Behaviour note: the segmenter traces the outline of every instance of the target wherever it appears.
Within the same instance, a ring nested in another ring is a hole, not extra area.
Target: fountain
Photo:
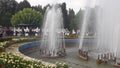
[[[99,53],[97,53],[98,57],[98,61],[99,60],[102,62],[111,62],[112,60],[112,63],[120,63],[120,51],[119,49],[120,45],[119,47],[120,42],[119,44],[120,38],[120,18],[119,20],[120,16],[120,9],[119,4],[120,6],[120,0],[99,0],[97,4],[97,5],[99,9],[97,15],[98,13],[97,18],[97,37],[96,35],[97,39],[97,44],[96,48],[97,48]]]
[[[118,65],[120,55],[118,54],[120,53],[119,46],[119,36],[120,32],[119,17],[120,15],[118,14],[119,10],[119,6],[117,6],[120,2],[115,1],[118,3],[112,2],[113,0],[98,0],[100,1],[96,8],[95,9],[95,14],[97,21],[95,25],[96,29],[97,29],[95,33],[95,38],[90,38],[86,39],[83,37],[86,37],[86,32],[89,36],[88,30],[89,22],[89,18],[91,18],[91,7],[88,5],[84,14],[84,17],[82,26],[82,30],[76,32],[80,32],[81,33],[79,39],[81,40],[75,39],[69,39],[63,40],[64,36],[63,32],[64,32],[68,33],[68,34],[65,35],[69,35],[69,33],[69,31],[65,31],[63,27],[63,20],[60,6],[57,4],[58,5],[53,5],[48,7],[45,14],[44,21],[43,29],[41,29],[42,33],[42,40],[39,41],[41,42],[33,42],[28,44],[22,45],[24,46],[19,47],[19,51],[28,56],[32,58],[41,59],[44,61],[50,62],[51,63],[55,63],[56,61],[65,62],[72,68],[113,68],[113,66],[108,64],[98,65],[95,61],[96,58],[98,63],[103,63],[103,62],[107,63],[109,59],[110,64],[111,62],[116,64],[115,65],[115,66],[119,66],[119,63]],[[88,60],[88,58],[94,58],[92,59],[91,59],[87,62],[80,59],[76,56],[76,52],[77,54],[78,52],[77,48],[79,47],[79,57],[85,60]],[[60,58],[52,59],[56,57],[62,57],[66,55],[66,50],[67,52],[67,56],[64,58]],[[113,3],[117,4],[111,6],[111,4],[115,4]],[[52,58],[46,58],[47,57],[54,57]],[[79,45],[75,45],[78,44],[79,42]],[[40,47],[40,49],[39,50],[39,45]],[[97,12],[97,16],[96,14]],[[40,45],[38,44],[42,44]],[[92,45],[93,44],[95,45]]]
[[[40,47],[40,55],[43,57],[62,57],[66,55],[65,49],[64,36],[63,30],[64,28],[63,23],[63,19],[62,12],[60,6],[61,5],[56,4],[55,5],[49,6],[46,11],[44,19],[43,31],[42,35],[42,39]]]
[[[120,35],[119,37],[120,31],[120,23],[119,25],[120,20],[119,17],[120,19],[120,13],[119,15],[120,9],[119,5],[120,1],[118,0],[114,0],[116,1],[110,0],[100,0],[96,1],[96,4],[95,9],[97,14],[96,17],[97,22],[96,23],[96,39],[95,43],[96,42],[94,46],[91,50],[93,51],[90,51],[94,53],[94,56],[92,55],[94,58],[98,59],[98,63],[99,61],[102,62],[107,62],[109,61],[113,63],[119,62],[120,64],[120,58],[119,60],[120,56],[119,44],[120,38],[119,40]],[[79,57],[86,60],[88,59],[88,51],[91,52],[87,49],[90,49],[86,45],[84,48],[83,43],[85,39],[84,38],[87,32],[89,20],[91,11],[90,4],[92,3],[88,2],[86,8],[83,18],[83,22],[81,30],[80,38],[79,53]]]
[[[89,19],[90,17],[91,12],[91,8],[92,2],[90,1],[89,0],[86,4],[86,5],[83,17],[83,22],[82,20],[83,24],[82,22],[82,28],[80,28],[81,30],[79,40],[80,40],[79,43],[79,48],[78,53],[79,57],[85,60],[88,60],[88,48],[84,47],[83,44],[85,36],[87,32]]]

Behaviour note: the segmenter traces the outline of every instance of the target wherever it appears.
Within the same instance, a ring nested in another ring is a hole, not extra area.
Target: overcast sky
[[[81,9],[79,8],[84,8],[86,1],[87,0],[28,0],[29,2],[32,6],[40,4],[40,5],[44,6],[48,4],[57,3],[61,3],[66,2],[67,6],[67,9],[72,8],[74,9],[75,13],[79,11]],[[22,1],[24,0],[22,0],[15,0],[19,2]]]

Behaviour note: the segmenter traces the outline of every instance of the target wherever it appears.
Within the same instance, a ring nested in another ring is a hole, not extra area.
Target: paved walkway
[[[27,43],[14,44],[7,48],[6,51],[7,52],[9,52],[15,54],[19,54],[19,55],[24,57],[26,59],[30,59],[32,58],[25,55],[20,52],[19,52],[18,48],[23,45],[30,43],[31,42],[25,42]],[[41,60],[43,64],[47,65],[51,65],[50,64],[54,66],[54,64],[46,62],[45,62]]]

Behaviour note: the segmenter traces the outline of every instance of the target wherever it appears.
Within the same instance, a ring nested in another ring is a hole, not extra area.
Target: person
[[[25,36],[24,26],[23,28],[22,26],[22,36]]]
[[[7,28],[6,34],[8,35],[6,36],[13,36],[13,32],[11,28]]]
[[[0,32],[0,37],[2,37],[2,32]]]
[[[15,36],[17,36],[19,32],[17,31],[15,31]]]
[[[8,31],[7,27],[3,27],[3,31],[2,36],[7,36],[7,33],[6,32]]]
[[[3,31],[2,27],[0,25],[0,37],[2,37]]]

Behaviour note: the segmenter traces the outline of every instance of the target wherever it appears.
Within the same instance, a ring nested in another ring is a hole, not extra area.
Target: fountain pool
[[[107,64],[100,64],[102,65],[96,64],[96,63],[94,59],[89,59],[89,61],[85,61],[81,59],[77,56],[79,44],[79,40],[77,39],[69,39],[65,40],[66,48],[66,52],[68,54],[64,57],[58,58],[50,58],[40,57],[39,50],[39,46],[40,42],[34,42],[26,44],[20,47],[19,46],[19,51],[23,54],[29,57],[34,58],[41,60],[42,59],[44,61],[52,63],[59,62],[63,62],[64,64],[64,62],[68,64],[71,68],[115,68],[111,65]],[[85,47],[89,48],[91,45],[92,47],[92,45],[94,41],[94,39],[85,39],[83,44],[84,44]],[[92,58],[91,56],[90,58]]]

